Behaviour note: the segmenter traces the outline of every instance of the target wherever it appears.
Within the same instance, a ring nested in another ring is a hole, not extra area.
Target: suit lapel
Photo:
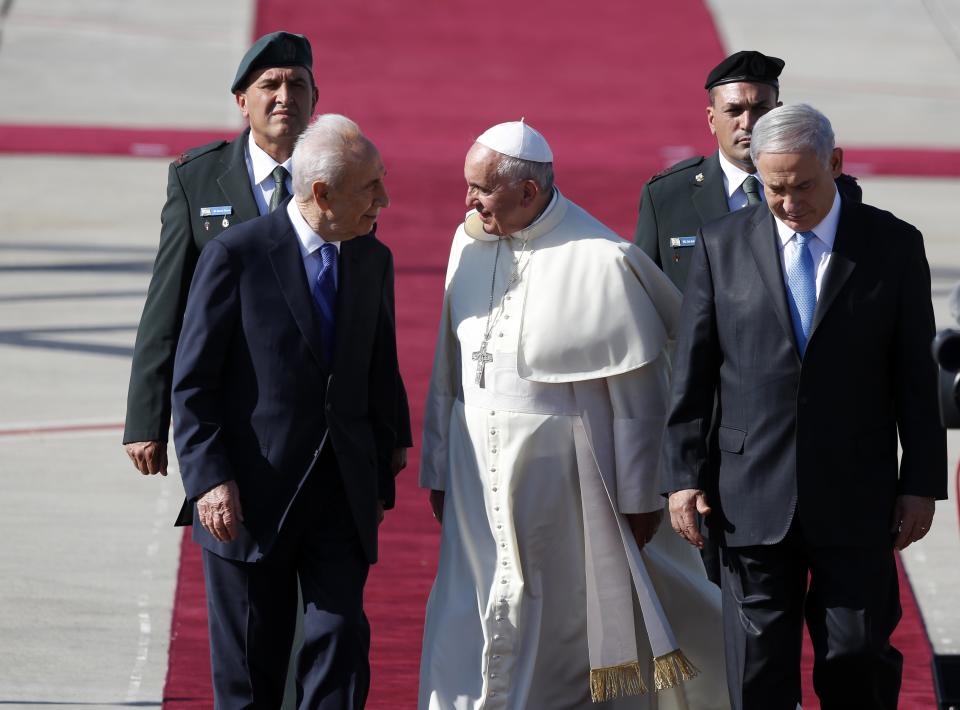
[[[275,242],[268,252],[272,267],[289,308],[316,361],[325,372],[327,368],[323,361],[323,354],[321,330],[316,318],[314,303],[306,282],[303,263],[297,237],[286,213],[285,207],[277,209],[269,218],[274,222]]]
[[[786,297],[786,289],[783,279],[779,250],[776,240],[777,234],[773,216],[767,209],[758,212],[758,217],[747,238],[762,280],[767,289],[778,320],[796,349],[796,339]]]
[[[697,175],[702,175],[702,180],[697,180],[695,175],[691,180],[692,201],[700,216],[702,225],[712,221],[728,213],[729,208],[723,182],[723,175],[718,156],[715,152],[702,163],[702,171]]]
[[[234,222],[246,221],[259,216],[259,211],[251,189],[250,180],[245,157],[245,149],[249,134],[249,129],[232,142],[223,162],[224,169],[217,179],[218,184],[226,196],[230,205],[234,208]]]
[[[822,283],[820,294],[817,300],[810,337],[813,338],[813,334],[854,270],[856,263],[856,251],[861,241],[859,232],[855,225],[852,213],[853,207],[845,202],[841,202],[841,212],[833,249]]]
[[[366,302],[375,297],[379,298],[379,290],[371,291],[368,286],[376,281],[372,278],[372,266],[370,258],[365,258],[368,253],[370,236],[362,236],[341,243],[336,323],[336,340],[333,359],[334,370],[343,369],[336,366],[350,356],[352,351],[351,343],[355,342],[354,329],[369,320],[370,315],[365,308]]]

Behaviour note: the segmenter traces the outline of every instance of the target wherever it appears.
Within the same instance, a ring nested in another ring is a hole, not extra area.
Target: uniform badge
[[[704,177],[703,173],[698,173],[694,178],[696,182],[701,183],[703,182],[704,178]]]
[[[220,206],[200,207],[200,217],[218,216],[231,215],[233,211],[232,206],[228,205]]]
[[[670,238],[670,246],[673,248],[686,248],[695,246],[697,237],[694,234],[689,236],[683,236]]]

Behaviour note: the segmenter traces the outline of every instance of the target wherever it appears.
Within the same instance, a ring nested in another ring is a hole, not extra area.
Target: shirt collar
[[[740,187],[745,179],[751,175],[740,168],[727,159],[721,150],[718,151],[719,162],[725,178],[725,185],[728,199]],[[762,186],[763,182],[758,170],[757,172],[752,174]]]
[[[277,163],[273,158],[257,145],[252,132],[248,135],[248,151],[250,158],[253,174],[254,183],[259,186],[266,178],[271,176],[273,171],[278,165],[282,165],[286,169],[288,173],[292,173],[292,156],[282,163]]]
[[[839,194],[835,189],[834,199],[831,209],[822,221],[811,229],[817,238],[826,244],[827,251],[832,251],[836,236],[839,220],[841,205]],[[779,237],[784,247],[792,239],[796,231],[782,222],[775,215],[775,220]]]
[[[313,230],[302,215],[300,211],[295,198],[288,201],[287,208],[287,212],[295,232],[298,238],[298,243],[303,259],[307,258],[324,244],[326,240]],[[339,241],[332,242],[339,252],[341,243]]]

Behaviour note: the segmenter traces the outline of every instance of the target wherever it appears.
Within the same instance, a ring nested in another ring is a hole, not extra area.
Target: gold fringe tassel
[[[665,689],[678,686],[681,682],[690,680],[698,675],[699,671],[685,656],[680,649],[678,649],[654,659],[654,679],[655,687],[658,692]]]
[[[642,695],[647,692],[647,688],[642,678],[639,664],[636,660],[628,663],[604,668],[591,669],[590,676],[591,697],[593,702],[602,702],[620,697]]]

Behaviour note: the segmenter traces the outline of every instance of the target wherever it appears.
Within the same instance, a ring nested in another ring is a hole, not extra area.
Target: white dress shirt
[[[839,194],[835,191],[832,207],[824,219],[810,230],[816,236],[807,243],[816,269],[816,295],[819,300],[822,284],[834,245],[839,220],[841,204]],[[779,237],[780,257],[784,282],[788,289],[786,270],[786,249],[794,250],[798,248],[797,241],[793,238],[797,232],[775,217],[776,225]]]
[[[285,181],[288,194],[292,194],[292,156],[282,163],[278,163],[257,145],[251,132],[248,137],[245,153],[245,160],[254,197],[261,217],[269,212],[270,199],[276,186],[272,173],[278,165],[282,165],[289,173]]]
[[[308,285],[312,288],[318,277],[322,264],[318,251],[326,241],[310,227],[300,212],[295,199],[291,199],[287,206],[288,215],[298,239],[298,243],[303,261]],[[341,243],[333,240],[334,245],[339,253]],[[339,273],[334,286],[338,286]]]
[[[733,212],[748,205],[747,196],[743,189],[743,181],[751,175],[729,161],[724,155],[722,151],[718,151],[719,160],[723,175],[729,210]],[[760,184],[759,194],[761,201],[766,202],[762,180],[759,171],[753,175]]]

